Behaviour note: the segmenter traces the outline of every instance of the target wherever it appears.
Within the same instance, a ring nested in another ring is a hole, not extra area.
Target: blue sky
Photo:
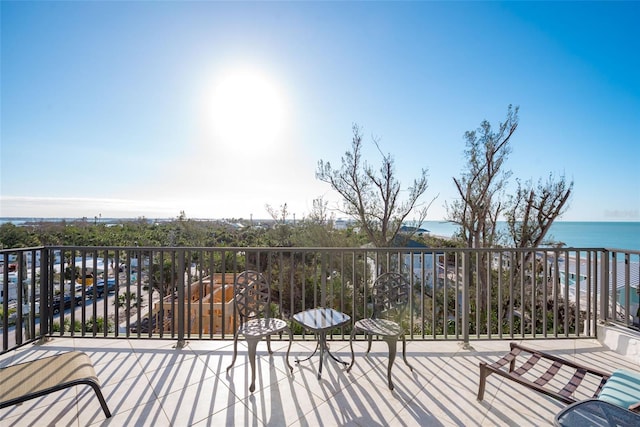
[[[564,220],[640,220],[640,30],[640,3],[632,2],[170,2],[1,2],[1,127],[0,216],[67,217],[177,217],[183,210],[189,218],[267,218],[266,204],[277,208],[286,203],[298,219],[309,213],[314,199],[322,196],[333,207],[340,199],[314,176],[320,158],[337,166],[350,145],[352,124],[357,123],[365,136],[365,159],[376,166],[380,159],[371,138],[377,138],[383,151],[393,155],[399,178],[406,188],[424,167],[430,171],[425,202],[438,195],[429,212],[428,220],[445,219],[444,204],[457,198],[452,178],[459,176],[464,165],[464,131],[476,129],[484,118],[496,126],[504,119],[509,104],[520,106],[520,124],[512,143],[513,151],[506,165],[513,173],[512,182],[563,174],[576,185]]]

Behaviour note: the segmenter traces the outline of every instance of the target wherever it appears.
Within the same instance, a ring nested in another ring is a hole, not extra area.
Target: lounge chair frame
[[[511,342],[510,347],[510,352],[497,361],[491,364],[480,362],[480,374],[479,387],[477,399],[482,400],[484,395],[487,376],[494,373],[543,394],[568,404],[574,403],[578,401],[573,394],[588,373],[600,378],[600,383],[592,397],[597,398],[602,388],[612,374],[592,368],[534,349]],[[574,373],[566,384],[558,390],[551,389],[548,384],[562,368],[574,369]],[[546,360],[552,362],[542,375],[532,381],[524,376],[541,360]],[[519,355],[524,362],[520,366],[516,367]]]
[[[73,351],[39,359],[8,366],[0,369],[0,409],[11,406],[77,385],[88,385],[92,387],[96,394],[106,417],[110,418],[111,414],[104,398],[93,366],[89,357],[84,352]]]

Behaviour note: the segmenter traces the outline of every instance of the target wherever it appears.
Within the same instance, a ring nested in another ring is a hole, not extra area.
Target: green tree
[[[132,292],[126,292],[122,294],[119,294],[117,300],[114,301],[113,304],[118,306],[121,309],[128,315],[130,310],[133,308],[140,308],[142,304],[142,300],[136,293]]]
[[[162,297],[172,294],[175,289],[178,278],[178,272],[175,266],[175,260],[169,259],[161,259],[163,260],[158,260],[151,265],[151,276],[153,289],[157,290]]]
[[[17,226],[11,223],[5,223],[0,226],[0,248],[17,248],[38,246],[40,243],[36,236],[33,235],[29,227]]]

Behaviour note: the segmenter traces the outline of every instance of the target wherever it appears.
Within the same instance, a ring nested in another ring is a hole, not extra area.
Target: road
[[[70,308],[64,310],[64,319],[71,319],[71,313],[73,309],[75,321],[89,320],[94,317],[101,318],[108,317],[112,322],[116,323],[115,318],[115,307],[114,302],[116,299],[114,292],[98,298],[94,301],[87,295],[84,305],[77,306]],[[9,349],[16,345],[16,325],[11,325],[6,332],[8,335]],[[140,316],[143,317],[147,314],[149,304],[143,303]],[[126,322],[126,317],[124,322],[118,326],[120,333],[125,332]],[[54,315],[54,323],[60,324],[60,312]],[[130,324],[134,324],[137,320],[137,314],[133,313],[130,319]],[[6,331],[0,330],[0,344],[4,338],[3,335]],[[36,328],[39,328],[39,318],[36,318]],[[148,293],[144,293],[144,300],[148,299]],[[23,329],[23,341],[25,336]],[[122,308],[118,311],[122,313]]]

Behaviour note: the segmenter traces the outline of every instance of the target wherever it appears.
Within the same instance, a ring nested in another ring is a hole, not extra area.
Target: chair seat
[[[400,325],[393,321],[385,319],[377,319],[368,318],[359,320],[355,323],[355,327],[370,334],[382,336],[400,336],[404,331]]]
[[[477,400],[483,400],[487,378],[495,374],[565,403],[572,404],[578,401],[580,394],[585,395],[593,393],[591,389],[595,387],[594,397],[600,393],[604,385],[608,384],[611,374],[555,355],[512,342],[510,345],[511,351],[494,363],[479,362],[480,377]],[[589,376],[596,384],[583,384],[583,380]]]
[[[105,401],[91,360],[87,354],[77,351],[71,351],[40,359],[0,368],[0,408],[11,406],[61,390],[79,385],[88,385],[93,388],[107,418],[112,416]]]
[[[640,374],[633,372],[622,370],[616,370],[606,382],[597,398],[622,407],[627,408],[640,402]]]
[[[276,318],[259,318],[249,320],[243,324],[239,331],[242,334],[246,337],[261,337],[282,331],[288,329],[288,325],[284,320]]]

